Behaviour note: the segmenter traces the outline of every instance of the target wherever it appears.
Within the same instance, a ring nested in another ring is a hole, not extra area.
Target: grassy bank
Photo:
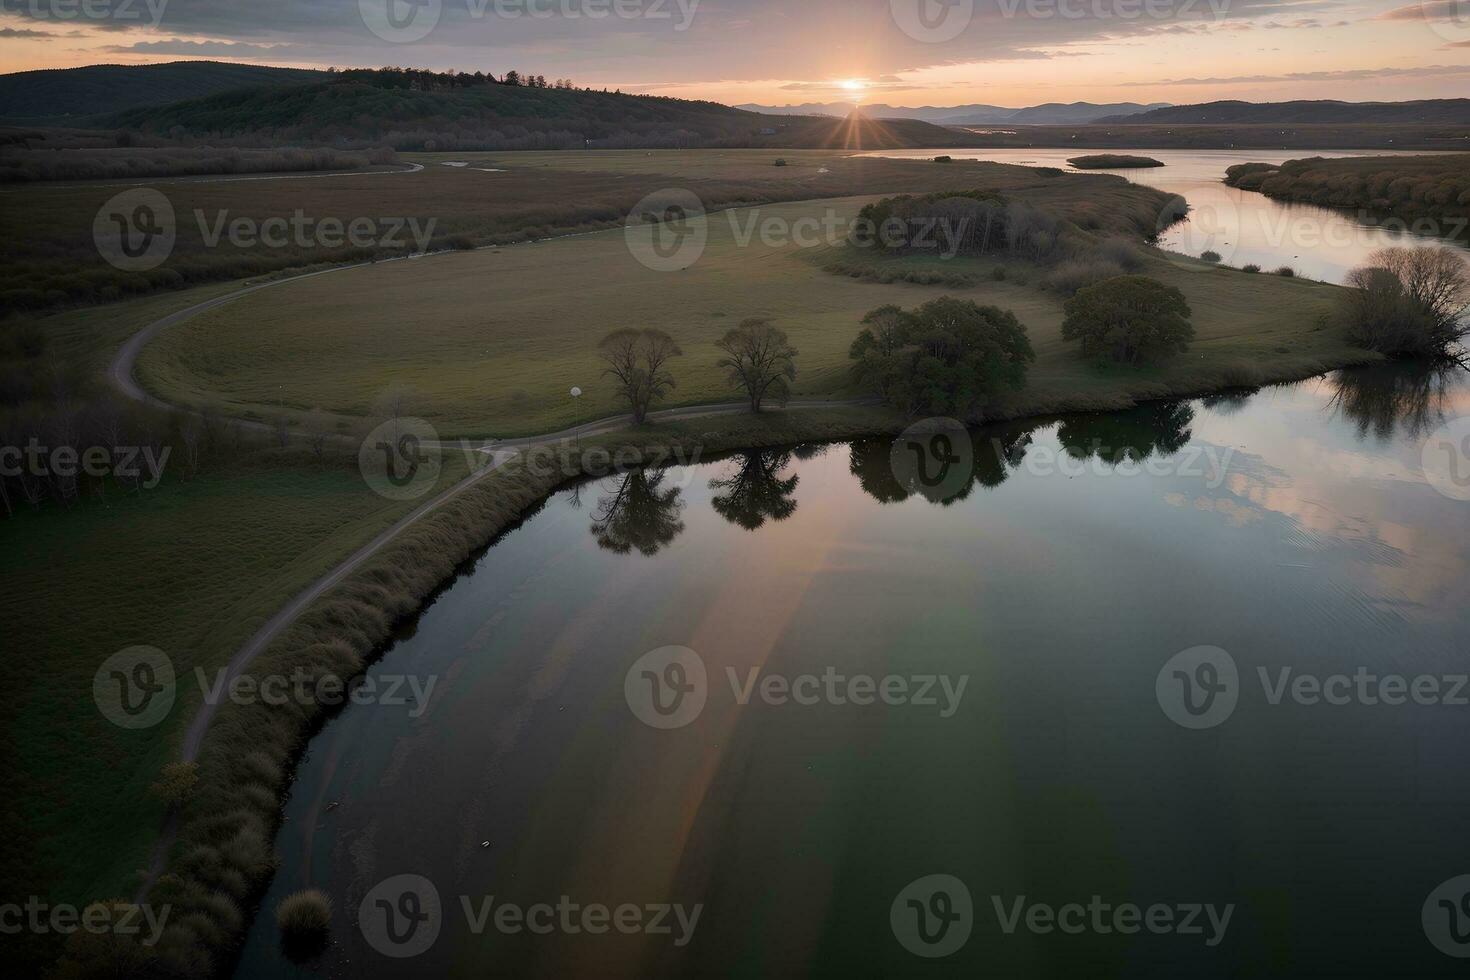
[[[1014,310],[1028,329],[1038,356],[1028,387],[1006,411],[1110,407],[1182,384],[1197,391],[1228,375],[1230,383],[1250,383],[1275,363],[1298,375],[1351,362],[1356,356],[1334,331],[1318,329],[1338,288],[1315,282],[1255,276],[1157,252],[1147,253],[1147,273],[1183,290],[1193,309],[1198,340],[1189,355],[1155,370],[1117,375],[1087,364],[1061,337],[1064,296],[1041,289],[1045,270],[1014,264],[998,282],[994,260],[879,257],[858,248],[740,240],[753,227],[787,228],[804,219],[851,219],[867,198],[768,207],[709,217],[707,246],[699,260],[680,272],[654,271],[634,260],[620,232],[343,272],[263,291],[167,331],[144,353],[139,370],[150,389],[171,400],[214,407],[227,414],[303,413],[318,407],[345,417],[361,415],[393,382],[411,388],[413,409],[449,436],[510,436],[549,431],[620,410],[594,351],[598,340],[613,329],[658,324],[679,342],[685,354],[670,364],[678,383],[669,405],[705,403],[729,398],[713,342],[746,317],[771,316],[800,351],[795,389],[799,397],[849,396],[848,349],[866,312],[889,303],[908,308],[946,293]],[[575,384],[587,393],[576,405],[565,393]]]
[[[1240,164],[1227,169],[1226,183],[1237,188],[1259,192],[1275,199],[1333,207],[1347,208],[1408,221],[1428,221],[1439,226],[1426,232],[1470,241],[1465,217],[1470,206],[1470,154],[1444,154],[1429,156],[1364,157],[1333,159],[1316,158],[1289,160],[1279,166],[1261,163]]]

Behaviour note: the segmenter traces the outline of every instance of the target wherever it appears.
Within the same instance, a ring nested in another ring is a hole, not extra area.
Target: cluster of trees
[[[488,84],[571,90],[575,88],[571,79],[558,79],[548,82],[544,75],[525,74],[511,69],[498,79],[492,73],[451,71],[443,72],[406,67],[388,66],[377,69],[327,69],[337,81],[362,83],[382,88],[429,92],[450,90]]]
[[[1350,337],[1361,346],[1390,356],[1418,356],[1441,357],[1447,355],[1470,330],[1465,311],[1470,303],[1470,268],[1462,257],[1449,249],[1432,247],[1418,248],[1390,247],[1373,253],[1365,265],[1350,272],[1345,284],[1352,288],[1344,300],[1344,315]]]
[[[1057,252],[1065,223],[1057,216],[1024,202],[1012,201],[989,191],[972,191],[895,196],[866,205],[860,212],[850,238],[854,245],[900,253],[928,252],[939,255],[1004,253],[1034,261],[1046,260]]]
[[[1245,190],[1258,191],[1270,197],[1325,206],[1359,208],[1411,217],[1463,219],[1470,202],[1470,170],[1463,155],[1445,155],[1416,157],[1332,159],[1314,158],[1291,160],[1277,166],[1259,163],[1237,165],[1227,169],[1226,183]]]
[[[789,399],[796,374],[795,359],[798,353],[785,333],[766,318],[750,318],[728,331],[715,345],[722,355],[715,364],[724,371],[731,388],[744,394],[752,412],[759,413],[768,400],[784,405]],[[665,398],[677,385],[668,363],[683,353],[671,336],[657,328],[629,329],[611,332],[599,344],[597,354],[606,366],[602,376],[614,379],[619,397],[627,403],[636,423],[644,423],[653,404]]]
[[[1063,340],[1080,340],[1083,356],[1129,364],[1157,361],[1186,351],[1195,334],[1191,321],[1192,312],[1183,294],[1176,288],[1145,276],[1127,275],[1103,280],[1079,289],[1065,305],[1065,318],[1062,329]]]
[[[945,296],[909,312],[891,304],[871,311],[863,320],[864,328],[850,348],[854,377],[890,405],[913,415],[950,415],[964,419],[978,414],[1001,390],[1023,386],[1028,365],[1036,359],[1025,328],[1011,311]]]

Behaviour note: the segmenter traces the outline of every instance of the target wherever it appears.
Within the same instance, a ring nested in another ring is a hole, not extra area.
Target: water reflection
[[[1191,440],[1194,411],[1188,402],[1155,402],[1128,411],[1072,416],[1062,421],[1057,430],[1057,438],[1068,455],[1077,460],[1095,459],[1115,465],[1124,462],[1140,463],[1155,455],[1165,458],[1181,451]]]
[[[728,521],[748,530],[757,530],[770,521],[780,522],[788,518],[798,509],[794,494],[799,481],[799,476],[782,477],[781,472],[789,466],[794,454],[792,450],[764,450],[739,454],[734,474],[709,480],[709,489],[717,492],[711,499],[712,508]]]
[[[1422,437],[1446,421],[1454,383],[1463,373],[1455,362],[1445,359],[1389,363],[1336,372],[1329,380],[1333,393],[1328,406],[1334,417],[1343,417],[1354,423],[1359,439],[1371,434],[1380,441],[1388,441],[1398,432],[1407,437]]]
[[[600,497],[592,519],[591,531],[600,548],[619,554],[629,554],[635,550],[645,556],[653,556],[672,542],[686,527],[679,518],[684,506],[680,487],[664,487],[668,470],[629,472],[614,482],[610,492]]]

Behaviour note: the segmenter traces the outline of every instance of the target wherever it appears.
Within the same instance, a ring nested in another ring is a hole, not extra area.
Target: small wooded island
[[[1121,154],[1095,154],[1071,158],[1067,161],[1077,169],[1136,169],[1163,167],[1164,163],[1155,159],[1141,156]]]

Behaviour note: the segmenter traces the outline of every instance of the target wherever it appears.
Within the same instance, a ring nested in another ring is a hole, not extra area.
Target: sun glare
[[[839,82],[840,86],[843,90],[850,92],[862,92],[866,87],[866,83],[859,79],[850,79]]]

